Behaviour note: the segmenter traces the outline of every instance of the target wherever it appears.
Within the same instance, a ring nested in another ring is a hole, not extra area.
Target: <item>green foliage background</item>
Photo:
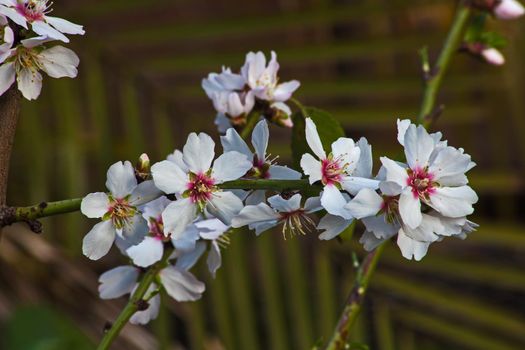
[[[434,58],[448,28],[455,2],[442,0],[314,0],[230,1],[178,0],[66,0],[55,2],[55,14],[86,25],[87,37],[73,38],[71,46],[82,56],[78,80],[45,80],[43,94],[37,102],[24,104],[13,157],[9,197],[13,206],[78,196],[104,188],[106,167],[118,160],[134,160],[145,151],[156,161],[183,144],[189,131],[205,131],[215,136],[213,108],[200,87],[200,79],[224,65],[239,68],[248,50],[277,51],[283,80],[297,78],[303,83],[296,97],[302,102],[331,112],[351,138],[368,137],[375,156],[399,154],[395,136],[395,119],[416,116],[422,91],[417,50],[427,44]],[[463,147],[479,165],[470,174],[472,186],[482,195],[475,219],[482,227],[465,241],[451,239],[432,245],[428,256],[420,263],[405,261],[393,242],[386,252],[371,285],[371,293],[352,340],[369,344],[371,349],[523,349],[525,345],[525,245],[523,212],[525,143],[525,72],[522,65],[525,49],[524,20],[494,26],[508,36],[507,63],[503,69],[487,66],[463,55],[455,59],[440,99],[447,107],[437,126],[453,146]],[[231,246],[224,251],[224,264],[214,281],[201,265],[196,273],[206,280],[208,289],[202,301],[190,304],[168,303],[157,323],[148,328],[128,326],[114,349],[148,349],[180,346],[195,349],[306,349],[331,332],[352,281],[351,251],[363,252],[356,239],[362,229],[358,225],[353,242],[320,242],[314,234],[284,241],[279,231],[257,237],[245,231],[233,235]],[[44,221],[45,233],[40,237],[23,231],[23,227],[10,228],[0,246],[0,325],[5,349],[16,349],[24,337],[42,341],[40,345],[22,345],[27,349],[72,349],[63,327],[49,327],[59,343],[48,347],[49,337],[32,324],[23,305],[48,305],[33,315],[52,325],[57,316],[96,343],[106,322],[113,320],[124,300],[103,303],[96,296],[97,274],[123,262],[116,252],[96,263],[81,256],[80,242],[92,223],[77,213]],[[272,127],[271,153],[291,163],[290,132]]]

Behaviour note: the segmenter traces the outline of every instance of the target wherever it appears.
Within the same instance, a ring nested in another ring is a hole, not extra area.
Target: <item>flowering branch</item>
[[[112,343],[129,320],[137,311],[140,311],[147,306],[147,300],[144,300],[144,297],[159,272],[168,265],[168,260],[174,249],[169,249],[164,252],[162,260],[151,266],[143,276],[136,289],[125,307],[121,312],[115,321],[107,331],[96,349],[101,350],[109,349]]]
[[[7,181],[9,169],[9,164],[12,146],[14,139],[20,108],[20,94],[13,88],[8,90],[5,94],[0,96],[0,207],[4,206],[6,201]]]
[[[421,110],[416,120],[417,123],[422,123],[427,129],[432,124],[436,98],[444,76],[448,68],[453,56],[458,50],[471,14],[471,8],[461,1],[451,28],[442,50],[439,56],[435,67],[431,70],[428,66],[427,56],[425,52],[422,53],[425,77],[425,90]],[[336,350],[345,349],[352,326],[360,312],[361,308],[367,289],[369,281],[384,250],[386,242],[384,242],[366,256],[363,263],[359,269],[356,280],[347,301],[333,335],[326,348],[328,350]]]

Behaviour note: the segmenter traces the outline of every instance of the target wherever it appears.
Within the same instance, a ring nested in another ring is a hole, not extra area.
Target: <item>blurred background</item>
[[[156,161],[184,144],[187,133],[202,130],[218,138],[213,123],[215,111],[199,85],[202,78],[226,65],[238,71],[248,50],[277,51],[283,80],[298,79],[303,83],[296,96],[302,103],[332,111],[350,137],[366,136],[373,146],[375,157],[398,154],[394,120],[416,116],[422,91],[418,50],[426,44],[434,58],[448,30],[456,1],[448,0],[268,0],[264,1],[218,0],[64,0],[55,2],[55,14],[85,25],[87,36],[73,37],[71,47],[82,57],[78,79],[45,79],[43,93],[37,103],[24,103],[12,163],[9,193],[10,205],[24,205],[79,196],[103,189],[107,167],[118,160],[136,160],[143,151]],[[443,132],[451,145],[464,148],[479,165],[470,173],[471,183],[480,195],[474,219],[482,226],[465,241],[450,239],[432,245],[422,262],[406,261],[392,241],[381,261],[360,319],[353,332],[353,340],[381,350],[400,349],[525,349],[525,221],[524,217],[525,115],[525,20],[493,24],[509,37],[504,68],[491,67],[464,55],[455,59],[439,100],[447,106],[436,127]],[[231,245],[223,251],[223,265],[214,281],[202,263],[194,272],[207,283],[207,290],[201,302],[180,304],[169,300],[157,321],[146,327],[127,326],[113,349],[306,349],[330,336],[353,280],[351,250],[364,254],[357,241],[362,229],[358,227],[353,242],[320,242],[315,234],[284,241],[280,232],[269,232],[256,239],[254,233],[233,233]],[[81,240],[93,223],[76,213],[44,220],[44,234],[36,236],[20,225],[6,229],[0,247],[0,347],[7,350],[30,349],[92,349],[107,323],[113,320],[127,300],[102,301],[97,297],[97,275],[124,262],[117,251],[94,263],[81,255]],[[289,131],[272,127],[271,154],[279,154],[283,163],[290,161]]]

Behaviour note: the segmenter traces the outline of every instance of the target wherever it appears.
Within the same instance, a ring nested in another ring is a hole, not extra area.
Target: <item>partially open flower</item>
[[[499,19],[505,20],[509,20],[517,18],[525,14],[525,9],[519,1],[515,0],[499,0],[501,1],[496,1],[496,5],[494,6],[493,11],[494,15]]]
[[[505,59],[503,55],[498,49],[494,48],[486,48],[481,51],[481,55],[485,60],[488,63],[494,65],[498,65],[496,66],[502,65],[505,63]]]

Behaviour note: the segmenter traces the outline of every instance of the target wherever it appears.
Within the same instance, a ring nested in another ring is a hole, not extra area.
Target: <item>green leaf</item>
[[[306,116],[312,119],[316,126],[324,148],[327,153],[331,152],[331,144],[340,137],[345,137],[345,132],[340,124],[330,113],[316,108],[306,107],[305,110]],[[306,141],[305,132],[305,116],[300,112],[296,112],[292,117],[293,123],[294,123],[292,135],[292,148],[293,164],[296,169],[300,169],[300,160],[303,154],[308,153],[312,153]]]
[[[485,32],[481,34],[479,42],[480,42],[484,44],[489,47],[498,48],[500,49],[505,47],[507,44],[507,39],[503,36],[500,34],[496,32]]]

